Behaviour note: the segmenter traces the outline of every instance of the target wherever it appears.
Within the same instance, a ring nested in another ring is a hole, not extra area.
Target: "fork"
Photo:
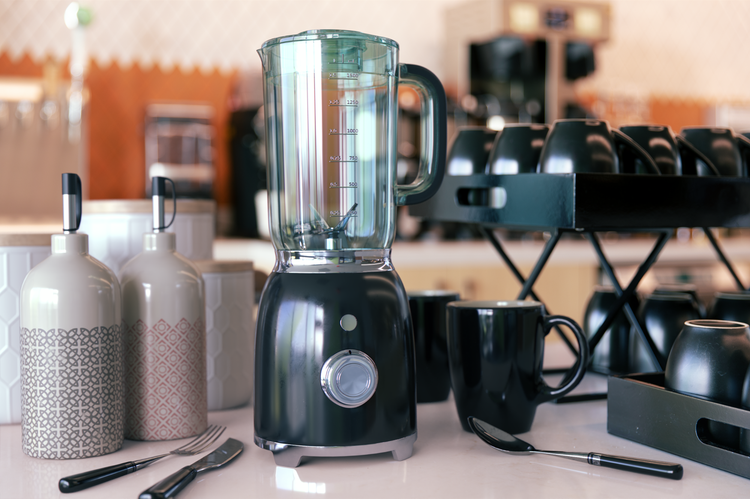
[[[205,450],[218,439],[225,430],[225,426],[211,425],[202,433],[189,442],[167,453],[135,461],[131,461],[62,478],[59,482],[59,490],[63,493],[71,493],[89,488],[137,471],[171,455],[188,456],[197,454]]]

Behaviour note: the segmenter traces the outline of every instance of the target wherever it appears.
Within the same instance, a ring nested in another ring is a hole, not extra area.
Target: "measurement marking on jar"
[[[329,129],[329,135],[337,135],[341,136],[348,135],[353,136],[358,135],[358,129],[356,128],[345,128],[340,130],[335,128],[331,129]]]
[[[353,72],[351,73],[338,73],[332,72],[328,74],[328,80],[358,80],[360,73]]]
[[[358,162],[358,156],[347,156],[349,157],[343,156],[345,157],[339,156],[330,156],[329,159],[329,163],[354,163]]]
[[[358,107],[359,101],[356,99],[336,99],[332,100],[329,100],[329,107]]]
[[[334,189],[355,189],[358,187],[357,182],[348,182],[348,185],[340,185],[336,182],[332,182],[329,184],[329,188]]]

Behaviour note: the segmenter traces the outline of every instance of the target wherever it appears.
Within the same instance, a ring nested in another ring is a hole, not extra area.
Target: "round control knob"
[[[321,387],[328,398],[333,402],[341,407],[350,408],[361,406],[371,398],[375,391],[378,379],[377,369],[372,359],[363,352],[356,350],[343,350],[333,355],[325,362],[321,371]]]

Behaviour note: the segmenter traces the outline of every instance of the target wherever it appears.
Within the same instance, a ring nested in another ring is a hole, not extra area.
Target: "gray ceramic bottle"
[[[81,180],[76,174],[63,174],[63,234],[54,234],[51,241],[52,255],[29,272],[22,286],[20,309],[21,349],[22,443],[24,453],[33,457],[49,459],[74,459],[98,456],[118,450],[123,444],[123,377],[120,286],[114,272],[88,254],[88,235],[76,233],[81,217]]]
[[[123,292],[123,320],[125,329],[126,411],[125,438],[137,440],[168,440],[189,437],[203,432],[207,426],[206,340],[204,283],[199,270],[191,261],[176,252],[176,234],[166,232],[164,213],[165,181],[172,182],[164,177],[154,177],[152,182],[153,232],[144,234],[142,252],[124,265],[120,271],[120,280]]]

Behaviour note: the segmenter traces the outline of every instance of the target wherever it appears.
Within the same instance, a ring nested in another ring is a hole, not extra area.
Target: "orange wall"
[[[695,99],[677,99],[661,96],[653,96],[647,99],[641,100],[623,97],[613,97],[605,101],[600,100],[596,94],[588,93],[583,93],[576,96],[583,106],[594,111],[597,117],[606,120],[614,127],[625,125],[647,124],[646,123],[670,126],[674,133],[679,133],[681,129],[687,126],[701,126],[706,125],[707,112],[711,103]]]
[[[41,77],[43,72],[42,66],[33,62],[28,55],[25,55],[17,61],[11,61],[7,54],[8,53],[0,52],[0,76],[31,77]]]
[[[234,76],[233,72],[227,75],[214,71],[206,75],[197,70],[185,74],[177,69],[167,72],[155,67],[145,70],[136,65],[124,70],[116,64],[103,68],[92,62],[87,79],[90,95],[89,107],[90,139],[89,162],[90,198],[97,199],[141,198],[145,193],[144,119],[146,105],[155,101],[166,102],[173,101],[207,103],[214,107],[216,135],[214,140],[216,176],[214,186],[214,197],[220,205],[230,204],[230,167],[228,157],[227,125],[229,112],[227,104]],[[33,62],[27,56],[12,62],[6,54],[0,54],[0,76],[42,77],[42,66]]]
[[[683,128],[690,126],[699,126],[705,123],[708,105],[703,102],[685,100],[663,99],[652,98],[650,102],[650,109],[651,123],[660,124],[668,124],[676,134]]]
[[[157,67],[145,70],[136,65],[124,70],[116,64],[103,68],[92,62],[87,80],[90,92],[90,149],[89,153],[90,195],[92,199],[142,198],[145,191],[144,115],[146,105],[155,101],[184,101],[211,104],[215,110],[215,157],[216,177],[214,187],[214,197],[220,205],[231,205],[231,175],[228,154],[228,100],[236,74],[221,74],[217,70],[205,75],[197,70],[185,74],[177,69],[165,73]],[[676,133],[684,126],[704,125],[707,103],[695,101],[675,100],[665,98],[651,98],[643,110],[650,123],[669,125]],[[42,77],[42,67],[27,56],[12,62],[6,54],[0,54],[0,76]],[[618,106],[606,105],[602,118],[610,120],[615,127],[633,121],[632,115],[618,114]],[[594,96],[579,96],[584,104],[592,105]]]

